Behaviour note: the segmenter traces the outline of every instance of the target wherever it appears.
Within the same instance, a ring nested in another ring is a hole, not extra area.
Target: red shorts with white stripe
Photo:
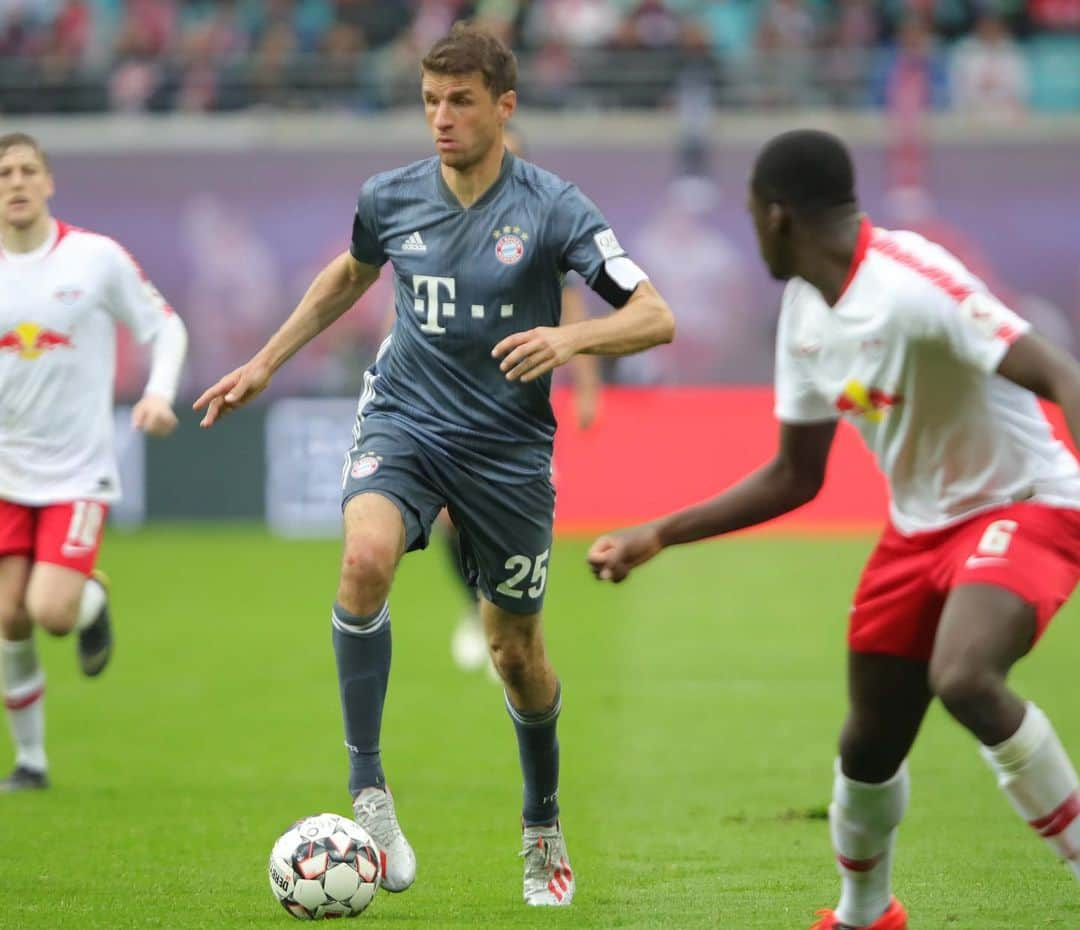
[[[1020,503],[990,510],[948,528],[905,536],[888,525],[864,570],[851,608],[848,642],[852,652],[878,653],[929,661],[942,611],[950,590],[963,584],[980,583],[1003,587],[1035,607],[1038,639],[1080,579],[1080,511],[1029,503]]]
[[[64,566],[89,576],[93,570],[101,543],[108,506],[102,502],[82,500],[33,507],[0,499],[0,557],[15,555],[25,556],[33,562],[44,562]]]

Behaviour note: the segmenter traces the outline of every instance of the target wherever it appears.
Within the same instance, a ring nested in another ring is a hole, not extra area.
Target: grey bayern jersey
[[[366,375],[359,406],[358,433],[364,417],[386,416],[403,425],[421,441],[482,476],[503,482],[523,482],[549,473],[555,421],[550,402],[550,374],[530,383],[508,382],[490,351],[505,336],[538,326],[559,325],[563,275],[573,269],[612,305],[621,307],[643,275],[628,260],[598,208],[573,185],[506,152],[498,179],[473,206],[464,209],[443,179],[437,156],[372,177],[362,188],[353,225],[351,253],[358,261],[379,267],[389,259],[394,269],[396,320],[392,331]]]

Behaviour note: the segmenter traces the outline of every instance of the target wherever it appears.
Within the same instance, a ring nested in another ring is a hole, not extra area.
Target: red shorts
[[[851,611],[848,640],[851,651],[884,654],[929,661],[944,603],[952,588],[968,583],[992,584],[1010,590],[1036,609],[1037,640],[1080,579],[1080,511],[1023,502],[991,510],[945,529],[904,536],[888,525],[864,570]]]
[[[0,500],[0,557],[15,555],[25,556],[33,562],[45,562],[67,567],[89,576],[95,564],[102,539],[108,505],[100,502],[83,500],[40,506],[31,506]]]

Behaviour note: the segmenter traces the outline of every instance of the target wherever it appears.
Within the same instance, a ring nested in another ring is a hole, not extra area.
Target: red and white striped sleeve
[[[897,324],[905,328],[912,338],[939,342],[945,345],[957,359],[983,372],[994,373],[1012,344],[1031,328],[1029,323],[991,294],[980,280],[968,271],[960,261],[944,249],[914,234],[875,230],[870,249],[892,264],[898,293],[903,295],[898,304]]]

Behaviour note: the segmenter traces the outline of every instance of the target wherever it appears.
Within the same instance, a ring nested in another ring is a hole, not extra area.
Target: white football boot
[[[519,855],[524,859],[524,901],[531,906],[565,906],[571,903],[575,890],[575,879],[569,863],[567,850],[560,824],[549,826],[524,826],[522,837],[522,851]]]
[[[405,837],[397,820],[392,795],[388,788],[369,787],[362,790],[354,799],[353,808],[356,822],[369,833],[379,849],[382,868],[382,887],[391,892],[402,892],[414,883],[416,872],[416,859],[413,849]]]

